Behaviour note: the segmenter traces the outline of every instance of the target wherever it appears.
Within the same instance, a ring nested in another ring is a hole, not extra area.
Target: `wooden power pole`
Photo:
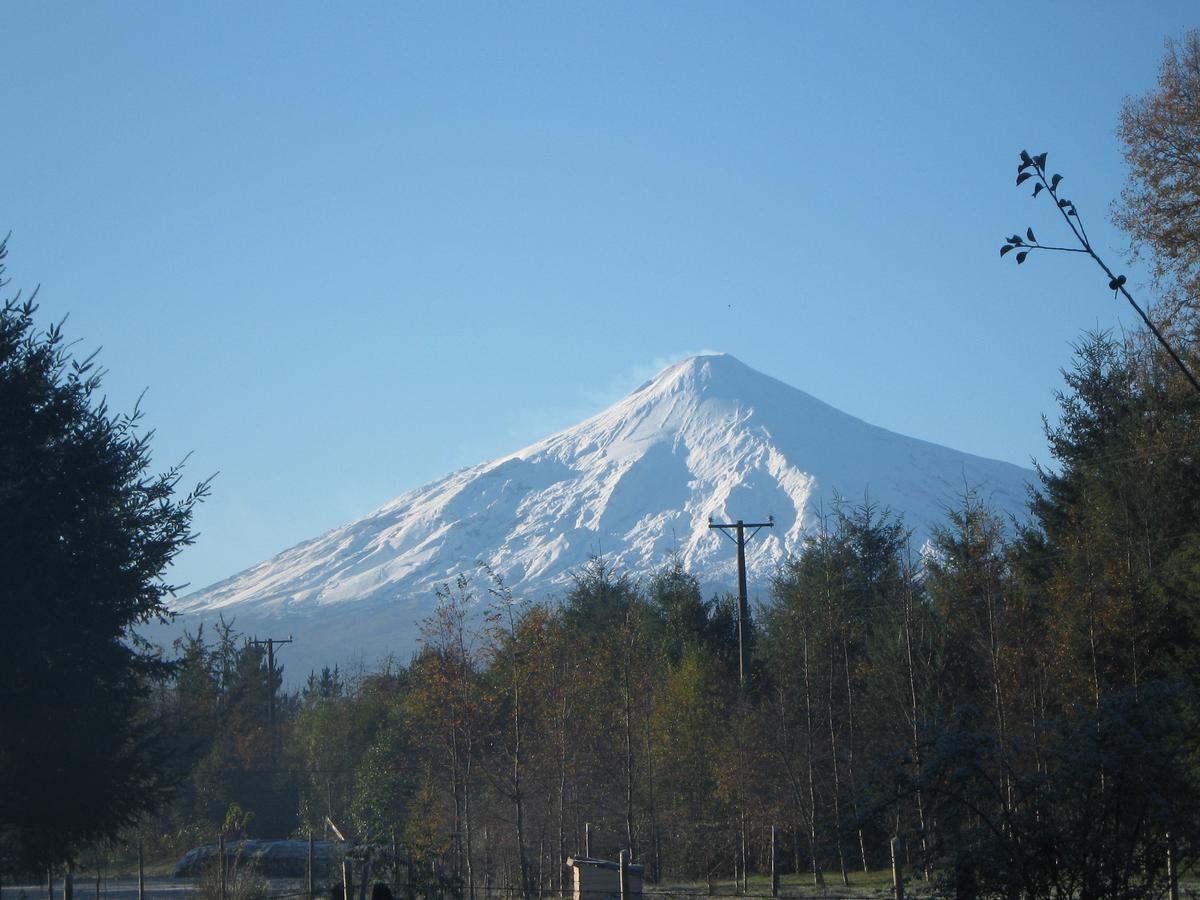
[[[294,641],[290,635],[288,639],[278,639],[268,638],[262,641],[256,638],[251,642],[256,646],[267,645],[268,661],[268,692],[269,696],[268,713],[268,730],[273,736],[275,700],[274,677],[275,672],[274,655],[276,645],[290,644]]]
[[[718,529],[737,544],[738,582],[738,622],[739,680],[744,686],[750,663],[748,641],[749,618],[745,555],[745,545],[763,528],[773,528],[773,516],[769,516],[766,523],[746,523],[741,520],[731,523],[715,523],[710,516],[708,524],[709,529]],[[747,536],[746,529],[753,529]]]

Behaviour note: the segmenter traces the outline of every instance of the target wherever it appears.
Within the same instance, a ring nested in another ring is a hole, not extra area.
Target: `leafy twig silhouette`
[[[1081,217],[1074,202],[1059,195],[1059,188],[1064,177],[1057,173],[1047,178],[1047,152],[1032,157],[1027,151],[1021,150],[1015,183],[1020,186],[1031,179],[1035,182],[1031,196],[1035,198],[1044,191],[1055,203],[1058,210],[1080,246],[1060,246],[1044,244],[1038,241],[1031,227],[1027,229],[1024,237],[1017,233],[1008,238],[1000,250],[1001,257],[1016,249],[1015,261],[1021,265],[1032,251],[1039,250],[1088,254],[1109,277],[1109,289],[1124,296],[1196,391],[1200,395],[1200,383],[1127,289],[1125,275],[1116,275],[1096,252],[1091,244]]]

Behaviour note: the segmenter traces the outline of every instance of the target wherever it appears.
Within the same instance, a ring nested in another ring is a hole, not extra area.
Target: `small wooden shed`
[[[572,871],[572,890],[571,897],[575,900],[620,900],[620,864],[614,861],[587,857],[569,857],[565,862]],[[630,863],[627,867],[627,880],[628,896],[625,900],[640,900],[642,893],[644,866]]]

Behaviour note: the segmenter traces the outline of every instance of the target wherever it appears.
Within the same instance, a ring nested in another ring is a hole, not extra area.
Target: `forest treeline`
[[[888,866],[894,835],[909,872],[965,896],[1135,896],[1161,888],[1170,853],[1185,866],[1197,853],[1200,584],[1200,402],[1156,352],[1097,333],[1081,341],[1060,400],[1061,423],[1047,429],[1051,462],[1039,470],[1027,522],[1004,521],[987,507],[986,485],[965,486],[928,545],[915,547],[900,513],[863,501],[837,507],[762,591],[753,619],[751,676],[739,685],[735,599],[706,597],[677,558],[642,583],[600,557],[578,572],[560,604],[526,603],[483,566],[442,587],[413,659],[353,675],[327,668],[291,694],[268,672],[263,651],[228,626],[181,640],[177,675],[154,695],[155,714],[170,717],[181,791],[145,829],[177,847],[211,841],[222,826],[265,837],[325,832],[327,819],[361,844],[401,848],[410,861],[470,896],[497,886],[531,894],[560,888],[565,856],[582,852],[589,822],[593,854],[611,858],[627,846],[651,879],[727,879],[768,869],[772,825],[781,867],[818,883]]]

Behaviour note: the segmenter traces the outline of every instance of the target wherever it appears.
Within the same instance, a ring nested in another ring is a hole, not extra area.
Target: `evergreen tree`
[[[1177,390],[1161,365],[1160,354],[1144,348],[1118,345],[1108,334],[1091,334],[1078,346],[1076,365],[1065,374],[1068,389],[1060,394],[1061,422],[1046,432],[1056,467],[1039,469],[1042,491],[1032,505],[1043,534],[1037,552],[1049,556],[1047,589],[1062,658],[1070,662],[1060,673],[1065,682],[1074,685],[1072,699],[1087,697],[1094,706],[1105,693],[1166,676],[1189,653],[1197,635],[1190,625],[1200,598],[1190,585],[1190,554],[1196,522],[1200,520],[1200,459],[1193,449],[1200,445],[1200,397]]]
[[[153,474],[149,433],[140,427],[141,411],[114,415],[99,396],[101,376],[92,359],[74,360],[59,325],[37,334],[33,298],[22,302],[18,295],[0,308],[0,570],[5,572],[0,597],[0,687],[4,720],[0,724],[0,831],[12,863],[37,866],[67,858],[82,844],[112,835],[154,807],[168,791],[162,733],[142,712],[152,681],[167,673],[167,665],[132,635],[133,627],[168,614],[162,600],[173,588],[162,576],[174,557],[193,540],[190,525],[194,505],[206,493],[206,483],[180,497],[180,468]],[[7,251],[0,241],[0,262]]]
[[[567,628],[584,640],[596,640],[605,632],[619,626],[625,619],[629,610],[640,597],[639,585],[627,574],[619,571],[601,556],[594,556],[579,570],[572,573],[573,583],[564,600],[564,620]]]
[[[647,598],[651,607],[662,622],[662,644],[669,658],[677,662],[687,647],[707,644],[709,635],[709,609],[703,600],[698,580],[684,569],[682,559],[676,557],[653,576],[648,585]]]

